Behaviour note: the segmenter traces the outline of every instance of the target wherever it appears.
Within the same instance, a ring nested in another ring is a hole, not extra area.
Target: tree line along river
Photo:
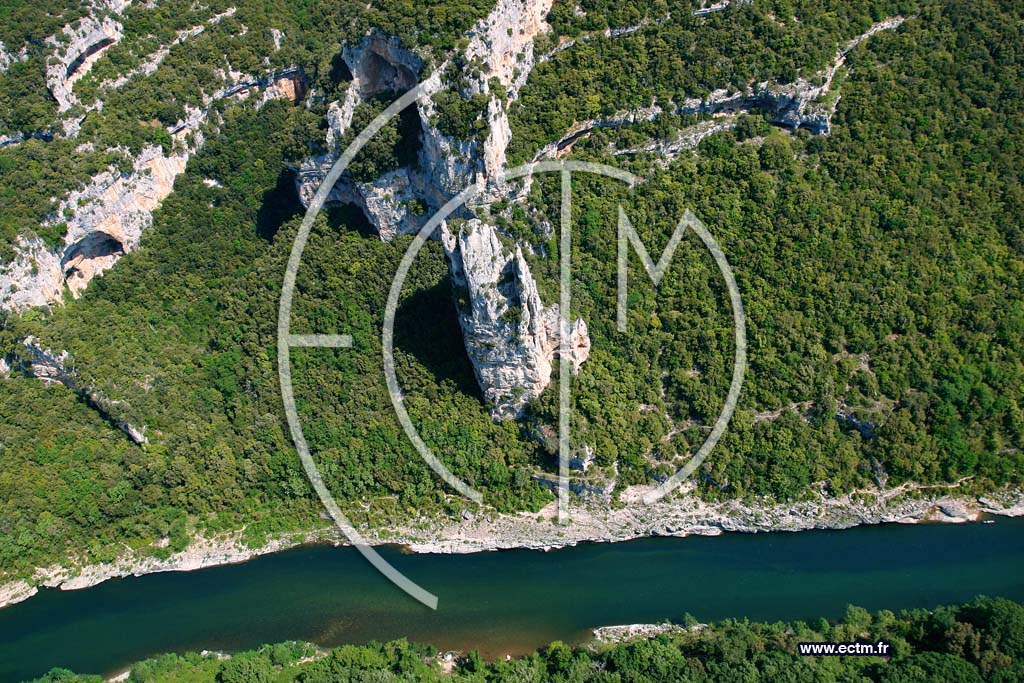
[[[440,597],[436,613],[412,600],[380,575],[351,548],[316,546],[299,548],[236,565],[115,580],[81,591],[44,590],[30,600],[0,610],[0,682],[21,681],[60,665],[84,673],[113,674],[139,659],[165,651],[238,650],[294,638],[329,645],[404,637],[444,649],[477,650],[489,658],[526,653],[557,639],[582,643],[595,626],[677,620],[688,612],[701,621],[740,618],[765,621],[840,617],[850,602],[872,610],[926,607],[962,601],[981,593],[1024,601],[1024,519],[996,519],[996,523],[886,525],[845,530],[722,535],[717,537],[651,538],[616,544],[587,544],[551,552],[516,550],[464,555],[417,555],[383,547],[382,554],[415,581]]]

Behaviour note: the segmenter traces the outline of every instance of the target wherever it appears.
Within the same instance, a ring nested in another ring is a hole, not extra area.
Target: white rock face
[[[506,253],[495,228],[473,218],[455,235],[443,224],[442,238],[456,292],[457,307],[467,350],[485,397],[496,420],[518,416],[527,402],[541,393],[550,383],[553,359],[560,356],[560,313],[557,305],[544,306],[520,247],[510,254]],[[589,356],[590,343],[585,322],[578,318],[570,329],[565,357],[576,373]]]
[[[171,191],[175,178],[183,172],[189,157],[188,152],[166,155],[160,147],[146,146],[135,161],[131,173],[123,174],[109,171],[96,176],[84,190],[72,193],[59,205],[58,216],[68,209],[73,215],[67,223],[68,227],[60,260],[61,272],[72,295],[77,297],[93,278],[111,267],[124,254],[137,249],[143,232],[152,223],[152,212]]]
[[[361,101],[361,97],[359,93],[359,86],[358,82],[351,82],[343,102],[333,102],[329,105],[327,117],[328,123],[327,144],[332,150],[336,149],[341,137],[348,129],[351,124],[355,109]]]
[[[552,0],[500,0],[493,11],[471,29],[469,43],[464,55],[466,62],[480,67],[478,74],[467,76],[468,83],[460,94],[465,97],[480,94],[491,94],[486,111],[488,135],[482,145],[476,140],[459,140],[446,135],[431,123],[437,112],[432,96],[445,88],[440,68],[426,79],[429,96],[417,103],[422,129],[422,140],[418,168],[408,173],[409,187],[433,212],[473,182],[485,184],[484,201],[503,198],[504,190],[496,185],[506,160],[505,154],[511,135],[505,104],[499,94],[511,101],[515,99],[534,65],[533,44],[537,35],[549,28],[544,20],[552,5]],[[374,95],[389,92],[401,93],[416,85],[424,63],[417,55],[401,47],[397,39],[374,34],[364,39],[358,45],[344,48],[342,57],[354,77],[342,103],[333,103],[329,110],[328,153],[302,164],[297,175],[297,187],[303,203],[307,205],[329,169],[343,152],[335,146],[350,125],[354,108]],[[366,204],[358,198],[359,188],[343,178],[334,188],[329,201]],[[406,214],[404,224],[388,225],[381,232],[383,238],[417,231],[424,223]],[[367,215],[373,225],[385,225],[389,217]],[[503,93],[490,93],[492,81],[501,85]]]
[[[17,311],[46,305],[61,300],[64,284],[59,257],[53,252],[38,238],[19,237],[15,243],[16,255],[13,261],[0,268],[0,309]]]
[[[279,51],[281,47],[281,41],[284,36],[283,32],[276,28],[270,28],[270,31],[274,45],[275,51]]]
[[[11,65],[15,63],[27,61],[28,55],[27,46],[23,46],[19,51],[15,53],[8,50],[2,41],[0,41],[0,73],[4,73]]]
[[[526,81],[534,63],[533,45],[536,37],[550,29],[545,20],[552,7],[553,0],[499,0],[493,11],[470,31],[472,37],[465,54],[470,61],[477,60],[487,66],[481,78],[485,81],[496,77],[502,85],[512,89],[516,94]]]
[[[125,254],[138,248],[143,231],[151,225],[152,213],[171,192],[176,178],[185,170],[188,160],[205,142],[197,129],[207,120],[207,109],[189,109],[186,119],[168,128],[175,145],[170,155],[157,146],[146,146],[133,161],[130,171],[122,173],[112,169],[96,175],[83,189],[71,192],[58,206],[48,225],[67,222],[63,247],[51,252],[39,239],[22,238],[15,244],[16,256],[9,264],[0,264],[0,310],[17,311],[59,302],[62,298],[65,284],[72,295],[77,297],[93,278],[108,270]],[[305,77],[298,69],[291,69],[268,77],[260,78],[243,76],[208,98],[208,104],[219,99],[242,96],[257,89],[262,92],[258,105],[274,99],[299,99],[305,93]]]
[[[468,63],[484,65],[477,79],[471,78],[467,94],[482,93],[491,95],[486,114],[488,121],[488,135],[480,150],[473,148],[465,150],[474,161],[455,181],[459,185],[455,192],[460,191],[473,180],[484,184],[483,201],[521,198],[526,192],[515,193],[501,182],[499,176],[506,163],[506,151],[511,138],[511,132],[507,112],[508,103],[515,101],[535,64],[534,43],[537,36],[550,30],[545,18],[551,9],[554,0],[499,0],[493,11],[472,29],[470,42],[465,54]],[[504,90],[504,100],[490,90],[495,80]]]
[[[132,0],[101,0],[93,3],[88,14],[81,19],[75,27],[66,26],[63,32],[47,40],[57,48],[48,60],[46,79],[49,90],[57,101],[59,114],[80,103],[72,91],[73,84],[87,72],[104,51],[119,41],[123,35],[123,26],[117,18]]]
[[[407,169],[400,168],[383,175],[373,182],[357,184],[358,194],[357,201],[383,240],[390,241],[398,235],[397,227],[404,226],[416,232],[427,217],[412,216],[409,210],[410,202],[416,201],[417,196],[411,185],[410,175]]]
[[[433,125],[438,112],[433,97],[448,85],[441,81],[442,67],[426,78],[427,96],[417,102],[422,143],[416,168],[394,170],[367,184],[343,176],[332,189],[327,201],[358,205],[384,241],[419,231],[431,214],[473,182],[484,188],[475,206],[514,197],[500,180],[511,135],[505,101],[514,101],[534,64],[533,43],[538,34],[549,29],[544,21],[553,0],[499,0],[493,11],[473,27],[464,57],[472,72],[459,94],[465,97],[486,94],[487,137],[483,141],[452,138]],[[473,218],[457,237],[443,228],[443,239],[455,287],[465,344],[480,385],[496,419],[513,418],[550,383],[552,361],[559,353],[559,315],[557,306],[544,306],[520,247],[507,255],[493,227]],[[297,174],[297,191],[307,206],[341,152],[337,144],[349,128],[355,108],[370,97],[387,92],[401,93],[416,85],[423,63],[419,57],[401,47],[396,39],[372,34],[356,46],[343,49],[343,59],[354,77],[343,101],[329,105],[328,153],[303,163]],[[589,354],[590,343],[585,322],[579,320],[573,325],[567,359],[577,371]],[[415,200],[428,207],[425,215],[414,215],[408,208]],[[492,85],[502,90],[492,94]]]

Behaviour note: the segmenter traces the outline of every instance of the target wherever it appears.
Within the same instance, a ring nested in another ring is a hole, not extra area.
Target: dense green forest
[[[833,61],[837,47],[864,31],[874,22],[889,16],[917,14],[921,3],[892,0],[875,0],[855,2],[772,1],[733,5],[729,10],[698,17],[662,2],[628,3],[595,0],[577,4],[586,13],[581,16],[571,3],[555,3],[550,17],[554,30],[542,38],[542,50],[558,36],[592,37],[605,29],[641,25],[640,30],[616,39],[593,39],[581,42],[536,67],[513,110],[511,156],[524,160],[542,146],[560,137],[574,122],[608,116],[619,111],[659,104],[666,108],[689,98],[702,98],[720,88],[734,93],[761,82],[790,83],[800,77],[813,78]],[[661,130],[668,130],[672,122],[662,119]]]
[[[849,55],[831,137],[781,130],[752,115],[662,170],[649,155],[613,155],[648,136],[667,137],[689,122],[670,117],[642,127],[596,131],[574,147],[574,156],[628,167],[647,181],[633,190],[581,176],[575,182],[574,314],[587,319],[594,348],[573,386],[576,448],[593,447],[597,466],[586,475],[597,485],[617,476],[618,489],[668,473],[701,441],[721,407],[733,360],[731,316],[712,261],[689,237],[657,290],[634,260],[628,334],[615,331],[614,222],[621,202],[651,251],[658,254],[687,206],[710,227],[733,265],[747,310],[750,365],[737,415],[697,481],[701,496],[792,499],[886,484],[964,481],[965,492],[987,491],[1024,480],[1024,306],[1022,153],[1024,147],[1022,6],[1011,1],[921,3],[769,2],[738,6],[703,20],[683,16],[642,30],[626,44],[599,37],[556,55],[533,74],[512,119],[514,153],[527,155],[579,118],[771,76],[778,79],[821,68],[840,44],[889,12],[913,15],[899,31],[876,35]],[[14,375],[0,384],[0,569],[13,576],[61,558],[101,561],[126,545],[159,554],[184,547],[192,533],[246,528],[249,536],[318,525],[318,513],[284,423],[275,367],[277,306],[284,265],[301,217],[290,166],[323,143],[325,101],[225,107],[219,131],[191,161],[136,251],[90,285],[82,298],[48,312],[32,311],[0,323],[0,355],[24,353],[18,341],[31,334],[53,349],[68,349],[82,378],[115,401],[114,416],[144,427],[151,443],[138,447],[63,388]],[[379,345],[383,304],[408,238],[382,244],[353,210],[335,209],[318,217],[300,271],[291,331],[353,334],[353,349],[294,350],[291,367],[306,436],[325,478],[356,523],[378,526],[463,507],[409,446],[387,399]],[[409,276],[395,327],[398,370],[406,407],[433,452],[498,510],[537,509],[551,497],[531,477],[555,466],[550,427],[558,410],[555,391],[538,398],[522,422],[492,422],[463,349],[442,250],[429,242]],[[314,2],[237,5],[257,55],[270,23],[287,16],[299,41],[278,63],[299,62],[323,92],[337,93],[335,61],[342,40],[393,19],[404,39],[440,54],[487,8],[475,2],[456,14],[449,3],[395,3],[349,13]],[[67,153],[71,142],[34,140],[0,152],[2,230],[37,224],[57,183],[84,177],[107,162],[100,152]],[[227,50],[228,26],[180,53],[181,68],[160,69],[88,119],[83,134],[142,145],[135,121],[171,117],[191,95],[161,97],[202,77],[190,70]],[[538,181],[529,209],[504,218],[509,231],[537,247],[530,264],[551,302],[558,248],[537,230],[538,216],[558,216],[557,187]],[[631,9],[591,2],[584,18],[557,4],[550,20],[566,35],[636,21]],[[99,62],[96,79],[124,68]],[[658,18],[666,8],[654,2],[640,14]],[[797,16],[784,30],[769,18]],[[125,45],[149,39],[140,27]],[[168,535],[170,548],[149,547]]]
[[[443,672],[434,649],[401,640],[383,644],[347,645],[323,652],[308,644],[289,642],[240,653],[226,660],[194,654],[161,656],[133,665],[128,680],[134,683],[300,683],[452,681],[463,683],[569,683],[591,681],[602,683],[725,683],[1014,683],[1024,680],[1024,608],[1010,600],[979,597],[964,605],[925,610],[871,613],[851,605],[840,623],[755,623],[733,620],[707,625],[688,624],[688,629],[639,640],[589,649],[574,647],[556,641],[541,651],[525,657],[491,663],[484,662],[475,651],[459,658],[452,672]],[[882,640],[891,645],[891,657],[802,657],[797,654],[798,642],[877,642]],[[100,683],[102,678],[56,669],[33,683]]]

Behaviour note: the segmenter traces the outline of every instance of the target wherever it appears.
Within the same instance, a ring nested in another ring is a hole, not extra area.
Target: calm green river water
[[[703,621],[735,617],[765,620],[839,618],[849,602],[871,609],[929,607],[986,594],[1024,600],[1024,520],[998,519],[995,524],[880,526],[836,531],[648,539],[616,544],[590,544],[554,552],[508,551],[467,555],[410,555],[388,548],[382,553],[415,581],[440,596],[436,613],[411,600],[381,577],[352,548],[306,547],[232,566],[109,581],[91,589],[69,592],[47,590],[26,602],[0,610],[0,681],[21,681],[60,665],[82,672],[110,674],[137,660],[159,652],[210,649],[235,650],[290,638],[330,645],[405,637],[446,649],[479,649],[488,657],[522,653],[557,639],[582,640],[594,626],[680,618],[686,611]]]

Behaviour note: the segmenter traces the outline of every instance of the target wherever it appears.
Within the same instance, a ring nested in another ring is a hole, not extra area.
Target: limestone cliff
[[[58,105],[58,112],[62,113],[81,103],[71,90],[74,82],[88,72],[94,62],[110,47],[120,41],[123,35],[123,27],[118,18],[132,0],[93,0],[88,12],[74,27],[66,26],[62,32],[46,40],[56,48],[47,63],[46,76],[47,85]]]
[[[169,153],[157,146],[144,147],[126,172],[110,169],[92,178],[83,188],[70,192],[59,204],[47,223],[53,225],[63,222],[67,225],[63,245],[52,251],[37,238],[21,237],[15,245],[16,256],[8,264],[0,264],[0,310],[15,311],[61,302],[65,285],[71,295],[77,297],[93,278],[110,268],[125,254],[136,249],[146,228],[151,224],[153,211],[171,193],[175,179],[183,172],[189,159],[204,143],[201,126],[207,121],[212,102],[227,98],[243,99],[255,91],[261,93],[258,105],[277,98],[300,99],[305,93],[305,77],[301,70],[292,69],[263,77],[229,74],[229,84],[206,98],[207,105],[204,109],[189,108],[185,119],[168,128],[174,145]]]
[[[43,306],[61,300],[64,288],[64,282],[59,255],[52,251],[38,238],[21,236],[15,243],[16,254],[13,260],[5,265],[0,265],[0,310],[18,311]]]
[[[61,302],[65,289],[76,298],[93,278],[113,266],[123,255],[137,248],[144,230],[150,225],[152,212],[171,192],[176,177],[182,173],[190,157],[204,144],[203,127],[209,120],[213,102],[227,98],[242,100],[257,93],[256,107],[274,99],[302,100],[306,87],[306,76],[299,67],[262,75],[245,74],[228,69],[218,72],[224,85],[213,93],[201,93],[202,107],[186,107],[185,118],[166,128],[173,143],[166,149],[151,144],[117,167],[111,167],[62,197],[44,223],[50,229],[67,224],[63,244],[53,250],[31,233],[14,240],[14,256],[8,263],[0,263],[0,311],[16,311]],[[49,141],[56,137],[75,138],[85,116],[104,107],[101,100],[83,104],[72,91],[73,85],[107,49],[119,41],[123,33],[121,19],[132,0],[88,0],[83,4],[84,16],[43,41],[49,50],[46,65],[46,83],[58,106],[58,117],[49,131],[34,132],[30,136]],[[236,13],[231,6],[197,26],[178,31],[174,40],[146,57],[136,68],[102,84],[105,89],[118,89],[135,77],[153,74],[173,46],[202,33],[205,29]],[[0,146],[16,145],[28,136],[19,132],[0,137]],[[19,57],[4,50],[0,56],[0,69]]]
[[[517,245],[512,253],[507,253],[494,227],[477,219],[471,219],[455,234],[446,226],[442,226],[442,240],[449,264],[456,295],[457,308],[467,350],[485,397],[495,417],[501,419],[518,416],[527,400],[540,394],[550,382],[553,358],[560,355],[560,313],[557,305],[544,306],[521,249]],[[566,361],[571,362],[575,373],[589,355],[590,343],[585,322],[577,318],[569,331]]]
[[[19,358],[12,364],[19,366],[24,373],[48,384],[57,383],[62,384],[80,396],[106,419],[113,423],[136,444],[148,443],[144,427],[140,429],[131,424],[123,417],[124,406],[121,402],[107,398],[103,393],[83,380],[75,370],[73,361],[67,351],[54,352],[47,348],[43,348],[35,338],[27,337],[23,342],[27,358]]]
[[[28,57],[28,53],[27,46],[22,46],[22,48],[16,52],[10,52],[1,40],[0,42],[0,73],[4,73],[11,65],[15,63],[27,61]]]
[[[71,214],[60,258],[61,273],[72,295],[77,297],[93,278],[108,269],[124,254],[137,248],[144,230],[150,226],[152,212],[171,191],[174,180],[184,169],[188,159],[188,152],[165,155],[160,147],[148,146],[142,150],[129,173],[106,172],[99,175],[83,190],[71,193],[58,207],[58,216],[66,210]]]
[[[551,6],[551,0],[499,0],[493,11],[469,30],[470,42],[459,60],[474,67],[462,71],[458,86],[442,80],[450,60],[425,79],[429,95],[417,103],[422,135],[417,167],[397,176],[409,187],[399,194],[419,198],[433,211],[474,182],[486,184],[485,197],[498,198],[495,185],[505,164],[505,152],[511,136],[506,109],[507,103],[516,99],[534,64],[533,40],[548,27],[543,21]],[[307,204],[342,151],[336,145],[350,125],[354,108],[377,94],[404,92],[418,83],[424,63],[418,55],[402,47],[396,38],[373,33],[354,46],[344,48],[342,56],[353,77],[343,102],[332,103],[329,115],[328,152],[301,165],[296,179],[300,198]],[[442,89],[450,88],[463,97],[488,95],[486,109],[479,114],[486,118],[487,137],[483,140],[455,138],[444,133],[435,123],[438,111],[434,98]],[[419,230],[425,220],[395,210],[395,204],[381,204],[382,213],[366,208],[367,193],[379,190],[343,177],[334,188],[329,201],[358,204],[385,239]],[[492,85],[500,85],[500,92],[491,92]]]
[[[302,163],[297,170],[296,179],[298,194],[304,205],[308,205],[329,170],[344,150],[340,148],[340,141],[350,126],[355,109],[360,104],[383,93],[404,92],[417,84],[423,61],[419,56],[401,46],[396,38],[374,33],[357,44],[343,48],[342,57],[352,76],[344,99],[329,106],[328,116],[327,153]],[[347,175],[336,182],[328,199],[328,204],[353,204],[359,207],[384,241],[399,235],[417,231],[426,219],[413,216],[408,210],[409,202],[422,194],[426,180],[414,169],[400,168],[370,182],[358,182]]]
[[[533,40],[543,31],[552,0],[499,0],[492,12],[473,27],[467,47],[457,60],[473,67],[460,69],[458,84],[443,80],[451,60],[426,78],[427,96],[417,103],[421,145],[415,167],[396,169],[371,182],[359,182],[344,174],[330,194],[328,202],[354,204],[360,208],[382,239],[388,241],[399,235],[418,232],[432,213],[468,186],[478,182],[484,189],[474,203],[478,207],[507,197],[508,189],[500,183],[511,135],[506,107],[516,99],[534,64]],[[472,217],[457,236],[442,225],[443,239],[457,296],[465,345],[491,412],[498,420],[518,415],[526,402],[541,393],[550,382],[551,364],[559,345],[559,309],[542,304],[536,285],[519,247],[506,254],[495,228]],[[420,80],[424,62],[392,37],[374,34],[343,50],[342,56],[353,77],[344,99],[329,106],[328,152],[299,166],[296,190],[307,205],[341,152],[338,143],[350,125],[356,106],[377,94],[405,92]],[[447,134],[437,125],[438,106],[434,99],[443,90],[450,90],[465,98],[485,96],[486,105],[479,115],[486,119],[486,138],[460,139]],[[587,358],[590,344],[585,323],[579,319],[572,328],[571,361],[576,370]],[[408,207],[417,199],[429,210],[413,214]]]

